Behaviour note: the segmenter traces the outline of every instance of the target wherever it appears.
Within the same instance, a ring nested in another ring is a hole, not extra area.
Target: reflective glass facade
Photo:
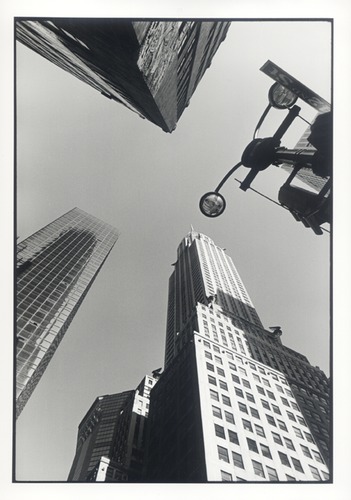
[[[16,343],[16,388],[17,416],[20,414],[41,377],[87,292],[118,237],[117,230],[111,226],[77,208],[75,208],[18,244],[17,263],[17,320]]]

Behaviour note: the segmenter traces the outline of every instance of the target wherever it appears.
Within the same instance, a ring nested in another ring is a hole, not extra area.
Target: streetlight
[[[226,206],[225,198],[218,192],[231,175],[241,166],[251,169],[240,185],[240,189],[246,191],[260,171],[267,169],[271,165],[278,165],[282,163],[289,163],[294,166],[293,175],[289,175],[289,184],[301,167],[308,167],[318,176],[325,177],[329,175],[330,157],[310,149],[300,150],[288,149],[280,146],[281,139],[301,110],[299,106],[295,105],[298,96],[277,82],[270,88],[268,96],[269,103],[259,120],[254,131],[253,138],[242,154],[241,161],[234,166],[224,177],[215,190],[207,193],[202,196],[199,204],[200,210],[205,216],[213,218],[222,214]],[[288,113],[272,137],[264,138],[257,138],[258,132],[269,111],[272,107],[279,109],[289,109]],[[284,186],[281,196],[280,203],[292,212],[295,217],[297,209],[292,201],[286,202],[288,190],[290,195],[294,190],[293,197],[309,197],[300,189],[298,193],[293,186]],[[323,121],[322,137],[326,137],[326,129],[325,122],[331,125],[330,112],[328,118]],[[307,212],[313,208],[315,214],[319,199],[311,205],[305,204]],[[324,196],[328,189],[322,189],[320,198]],[[311,226],[317,233],[321,235],[321,230]],[[316,129],[321,128],[317,123]]]

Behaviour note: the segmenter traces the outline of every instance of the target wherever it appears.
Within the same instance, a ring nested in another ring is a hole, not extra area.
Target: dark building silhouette
[[[21,42],[47,59],[93,87],[105,96],[122,104],[168,132],[173,131],[197,86],[209,66],[214,55],[225,37],[229,27],[230,22],[194,21],[135,21],[119,19],[79,19],[75,18],[33,19],[18,19],[16,23],[16,38]]]
[[[137,482],[141,480],[144,461],[145,435],[146,425],[148,416],[150,391],[156,382],[156,378],[146,375],[136,389],[115,394],[102,396],[97,398],[79,425],[75,457],[69,474],[68,481],[93,482],[105,482],[126,481]]]

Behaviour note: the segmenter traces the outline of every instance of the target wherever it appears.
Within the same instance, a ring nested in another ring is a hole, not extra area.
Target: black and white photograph
[[[134,487],[148,498],[159,485],[163,495],[198,490],[230,496],[265,488],[275,498],[308,492],[310,498],[327,498],[344,466],[337,469],[340,442],[336,443],[338,412],[334,398],[348,386],[338,372],[341,330],[334,314],[341,309],[332,286],[341,269],[335,264],[335,234],[349,221],[335,218],[341,211],[333,179],[340,181],[343,166],[335,162],[339,109],[336,104],[339,25],[332,15],[267,15],[211,14],[188,15],[180,8],[177,15],[137,15],[106,15],[104,9],[92,16],[77,8],[73,14],[51,14],[50,10],[18,9],[12,17],[13,99],[13,234],[14,250],[12,367],[8,366],[7,380],[12,382],[11,453],[8,457],[12,495],[54,487],[60,496],[86,491],[88,495],[131,496]],[[338,498],[346,498],[346,490],[340,489]]]

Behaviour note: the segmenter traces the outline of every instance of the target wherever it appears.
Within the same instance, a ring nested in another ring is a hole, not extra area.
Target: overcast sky
[[[329,235],[318,236],[295,221],[289,213],[252,192],[242,192],[233,178],[222,188],[228,204],[225,213],[217,219],[207,219],[198,210],[198,200],[204,192],[214,189],[222,177],[240,158],[267,103],[267,92],[273,81],[258,69],[269,58],[330,102],[331,95],[331,25],[325,22],[233,22],[226,39],[219,49],[173,133],[169,134],[120,105],[105,98],[96,91],[25,47],[17,43],[17,190],[18,234],[21,240],[76,206],[120,229],[120,237],[51,362],[17,422],[17,479],[22,480],[66,480],[74,456],[78,424],[96,397],[135,388],[145,374],[163,365],[168,281],[179,243],[193,225],[195,229],[208,235],[231,256],[265,327],[282,325],[284,344],[307,356],[312,365],[320,367],[329,375]],[[254,188],[276,199],[278,189],[287,174],[272,167],[255,178]],[[261,136],[271,136],[286,114],[275,110],[261,129]],[[282,145],[293,146],[306,128],[306,124],[297,119]],[[315,111],[299,100],[303,116],[310,120],[315,116]],[[247,172],[243,167],[236,177],[242,179]]]

